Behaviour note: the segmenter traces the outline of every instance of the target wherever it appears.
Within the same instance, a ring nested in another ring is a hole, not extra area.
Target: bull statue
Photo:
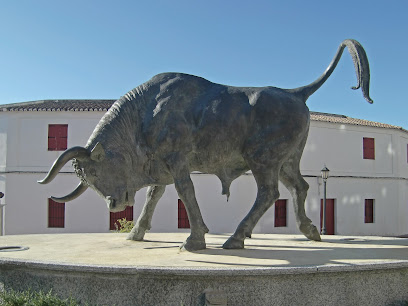
[[[279,198],[278,181],[282,182],[292,194],[298,228],[308,239],[321,241],[319,232],[306,215],[304,205],[309,185],[302,177],[299,166],[309,130],[310,116],[306,101],[331,76],[346,46],[354,62],[358,83],[353,89],[361,88],[365,98],[369,103],[373,102],[369,96],[370,71],[366,54],[362,46],[355,40],[347,39],[341,43],[334,58],[324,73],[311,84],[293,89],[284,89],[273,87],[236,87],[217,84],[200,77],[179,73],[164,73],[155,76],[150,80],[127,93],[114,103],[96,126],[85,147],[76,146],[68,149],[57,158],[46,177],[38,183],[45,184],[51,182],[66,163],[71,160],[80,183],[72,193],[62,197],[52,197],[53,201],[64,202],[74,200],[90,186],[105,200],[110,211],[117,212],[134,205],[135,192],[148,185],[146,200],[142,212],[127,239],[139,241],[143,240],[146,230],[150,229],[152,216],[157,203],[165,191],[165,186],[173,183],[186,208],[191,227],[191,234],[181,246],[184,250],[192,251],[206,248],[205,235],[209,230],[204,222],[196,199],[194,187],[190,175],[192,171],[214,174],[221,180],[222,194],[228,197],[230,185],[235,179],[250,170],[255,178],[258,189],[255,202],[247,215],[240,223],[235,232],[222,246],[226,249],[243,249],[245,237],[250,237],[254,227],[262,216]]]

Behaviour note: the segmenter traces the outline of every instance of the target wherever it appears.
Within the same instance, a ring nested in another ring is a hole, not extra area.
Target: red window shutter
[[[364,137],[363,140],[363,159],[370,159],[374,160],[375,158],[375,139],[373,138]]]
[[[115,230],[120,227],[118,220],[125,218],[126,218],[127,221],[133,221],[133,206],[128,206],[124,211],[118,212],[110,212],[110,230]],[[115,225],[116,223],[116,227]]]
[[[49,125],[48,128],[48,150],[51,151],[55,151],[57,147],[56,136],[56,125]]]
[[[374,223],[374,200],[372,199],[365,199],[365,223]]]
[[[57,134],[56,129],[56,125],[52,124],[51,123],[48,127],[48,137],[50,137],[55,138]]]
[[[58,203],[52,200],[53,199],[48,199],[48,227],[53,228],[64,228],[65,224],[65,203]]]
[[[179,199],[178,202],[178,228],[190,228],[190,226],[187,211],[186,211],[184,203]]]
[[[48,150],[51,151],[62,151],[67,149],[67,147],[68,125],[64,124],[50,124],[48,127]]]
[[[57,131],[57,149],[60,150],[66,150],[67,148],[67,141],[68,125],[59,125]]]
[[[274,226],[277,227],[286,227],[287,225],[287,200],[277,200],[275,203],[275,219]]]
[[[326,199],[326,234],[329,235],[334,235],[335,233],[335,199]],[[320,231],[322,230],[323,220],[323,205],[324,201],[325,200],[321,199],[320,216]]]
[[[48,138],[48,151],[56,151],[57,146],[56,139],[54,138]]]

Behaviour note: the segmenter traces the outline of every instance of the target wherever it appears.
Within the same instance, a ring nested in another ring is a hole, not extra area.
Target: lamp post
[[[323,208],[322,217],[322,225],[321,234],[324,235],[326,234],[326,186],[327,180],[329,176],[329,171],[330,171],[325,164],[323,168],[321,171],[321,176],[323,180],[324,186]]]
[[[3,204],[2,205],[1,200],[4,196],[4,193],[2,192],[0,192],[0,226],[0,236],[4,236],[5,232],[5,227],[4,208],[5,204]]]

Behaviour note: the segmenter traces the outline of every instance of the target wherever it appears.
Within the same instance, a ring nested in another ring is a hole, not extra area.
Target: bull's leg
[[[233,235],[224,243],[223,248],[228,249],[239,249],[244,248],[244,241],[246,237],[250,237],[253,229],[262,216],[273,204],[279,197],[278,182],[278,169],[271,170],[259,169],[251,169],[257,183],[258,189],[257,196],[254,204],[250,211],[247,215],[241,222]]]
[[[176,189],[180,198],[183,202],[185,206],[189,220],[191,229],[191,233],[187,240],[179,247],[188,251],[206,249],[205,234],[209,231],[203,220],[195,195],[194,186],[190,176],[190,172],[188,166],[188,161],[179,154],[175,153],[167,158],[167,164],[173,177]]]
[[[308,218],[306,214],[304,205],[307,194],[309,187],[308,183],[304,180],[300,172],[299,167],[299,160],[295,159],[290,159],[282,166],[280,175],[280,179],[292,195],[296,219],[299,230],[309,239],[317,241],[322,240],[317,229],[312,223],[312,221]]]
[[[162,196],[165,190],[165,186],[149,186],[147,190],[146,196],[146,200],[141,213],[135,225],[129,234],[127,238],[129,240],[141,241],[144,238],[145,232],[151,228],[151,222],[154,211],[159,200]]]

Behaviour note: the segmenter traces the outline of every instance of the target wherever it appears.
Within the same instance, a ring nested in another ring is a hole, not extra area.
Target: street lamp
[[[321,171],[321,176],[323,180],[324,186],[324,193],[323,204],[322,223],[321,234],[324,235],[326,234],[326,186],[327,180],[329,176],[329,171],[330,171],[325,164],[323,168]]]
[[[0,192],[0,226],[0,236],[3,236],[5,233],[5,227],[4,208],[5,204],[1,204],[1,200],[4,196],[4,193],[2,192]]]

